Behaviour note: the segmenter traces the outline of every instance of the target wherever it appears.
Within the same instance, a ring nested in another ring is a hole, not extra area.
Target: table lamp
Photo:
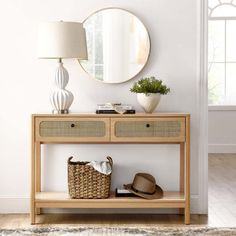
[[[63,65],[62,59],[67,58],[74,58],[82,60],[86,60],[87,56],[86,35],[82,23],[76,22],[65,22],[61,21],[59,22],[44,22],[39,25],[38,40],[38,57],[44,59],[58,59],[58,66],[55,73],[55,83],[57,88],[52,94],[50,99],[53,107],[53,113],[58,114],[65,114],[69,113],[69,109],[72,103],[74,98],[72,93],[65,88],[69,80],[69,76],[68,72]]]

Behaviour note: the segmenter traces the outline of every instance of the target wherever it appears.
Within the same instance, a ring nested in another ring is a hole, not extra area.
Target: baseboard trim
[[[67,213],[92,214],[90,213],[97,214],[131,214],[149,214],[147,213],[154,214],[166,214],[171,213],[169,214],[177,213],[177,209],[45,209],[44,212],[51,213]],[[0,214],[17,214],[29,213],[30,211],[30,198],[24,196],[20,197],[8,196],[0,196]],[[196,214],[201,214],[201,212],[199,212],[199,196],[197,195],[191,195],[191,213]]]
[[[209,144],[208,147],[208,152],[211,153],[236,153],[236,144]]]
[[[12,214],[21,213],[29,213],[30,211],[30,198],[25,196],[16,197],[14,196],[0,196],[0,213],[3,214],[7,214],[14,213]]]

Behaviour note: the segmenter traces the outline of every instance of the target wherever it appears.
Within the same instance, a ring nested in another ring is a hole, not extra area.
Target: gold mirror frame
[[[114,81],[110,82],[106,81],[101,81],[103,80],[98,79],[95,77],[84,68],[81,62],[82,61],[78,59],[78,61],[83,70],[93,79],[94,79],[102,83],[113,84],[119,84],[124,83],[134,78],[140,74],[143,70],[147,64],[150,57],[151,51],[151,40],[149,32],[147,28],[144,24],[139,17],[138,17],[132,12],[128,10],[122,9],[124,8],[113,7],[109,7],[107,8],[103,8],[96,11],[92,13],[87,17],[86,17],[82,23],[84,24],[88,19],[97,13],[101,11],[112,9],[116,9],[121,10],[127,12],[132,15],[136,17],[142,24],[146,31],[149,43],[149,49],[147,53],[147,57],[145,62],[143,66],[135,75],[128,79],[120,82],[121,81]]]

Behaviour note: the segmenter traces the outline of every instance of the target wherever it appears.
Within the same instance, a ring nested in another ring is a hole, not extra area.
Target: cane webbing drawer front
[[[123,140],[128,141],[128,140],[132,141],[136,140],[137,141],[151,141],[151,140],[155,141],[162,140],[163,142],[172,140],[175,141],[184,141],[185,137],[185,118],[150,118],[128,119],[123,120],[113,119],[112,126],[112,140],[114,141]]]
[[[108,141],[110,136],[109,131],[109,119],[85,119],[87,118],[70,120],[66,119],[62,120],[42,120],[38,122],[38,139],[49,139],[51,138],[56,139],[60,139],[60,138],[72,140],[72,139],[77,140],[87,141],[91,140],[98,141]]]
[[[44,121],[40,123],[40,136],[45,137],[101,137],[105,136],[106,129],[105,128],[105,123],[101,121],[77,121],[73,122],[65,121]]]

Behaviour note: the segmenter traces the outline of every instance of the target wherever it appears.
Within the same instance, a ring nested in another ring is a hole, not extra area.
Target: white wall
[[[0,27],[1,31],[0,56],[0,78],[1,82],[0,103],[0,144],[1,148],[0,161],[0,212],[27,212],[29,208],[30,178],[30,114],[39,112],[50,113],[49,95],[52,89],[54,68],[57,64],[52,60],[40,60],[36,58],[37,44],[37,26],[40,21],[58,20],[71,21],[82,21],[91,13],[101,8],[113,6],[121,7],[133,12],[140,17],[149,30],[152,44],[151,55],[148,64],[144,70],[136,79],[142,76],[154,75],[164,80],[171,89],[171,94],[163,97],[158,110],[163,111],[191,112],[191,192],[192,198],[191,202],[193,211],[197,212],[199,192],[198,185],[198,133],[199,129],[197,103],[197,92],[199,69],[199,28],[198,24],[200,15],[198,1],[192,0],[145,0],[130,1],[124,0],[59,0],[0,0]],[[159,145],[161,146],[145,145],[53,145],[43,147],[43,190],[49,189],[66,190],[66,160],[71,154],[83,159],[104,159],[106,155],[111,155],[115,162],[115,168],[113,182],[113,187],[119,184],[130,182],[134,173],[138,171],[146,171],[152,173],[164,189],[173,190],[177,189],[178,174],[177,170],[179,150],[177,146]],[[70,73],[70,80],[68,89],[72,91],[75,99],[71,110],[75,112],[94,112],[97,103],[111,101],[118,101],[133,104],[138,111],[142,111],[136,102],[136,96],[130,93],[129,89],[135,80],[119,85],[104,84],[91,79],[80,67],[76,60],[65,60],[65,65]]]
[[[236,110],[231,109],[225,110],[211,110],[209,111],[208,124],[208,129],[209,137],[208,135],[209,149],[209,153],[236,153]]]

